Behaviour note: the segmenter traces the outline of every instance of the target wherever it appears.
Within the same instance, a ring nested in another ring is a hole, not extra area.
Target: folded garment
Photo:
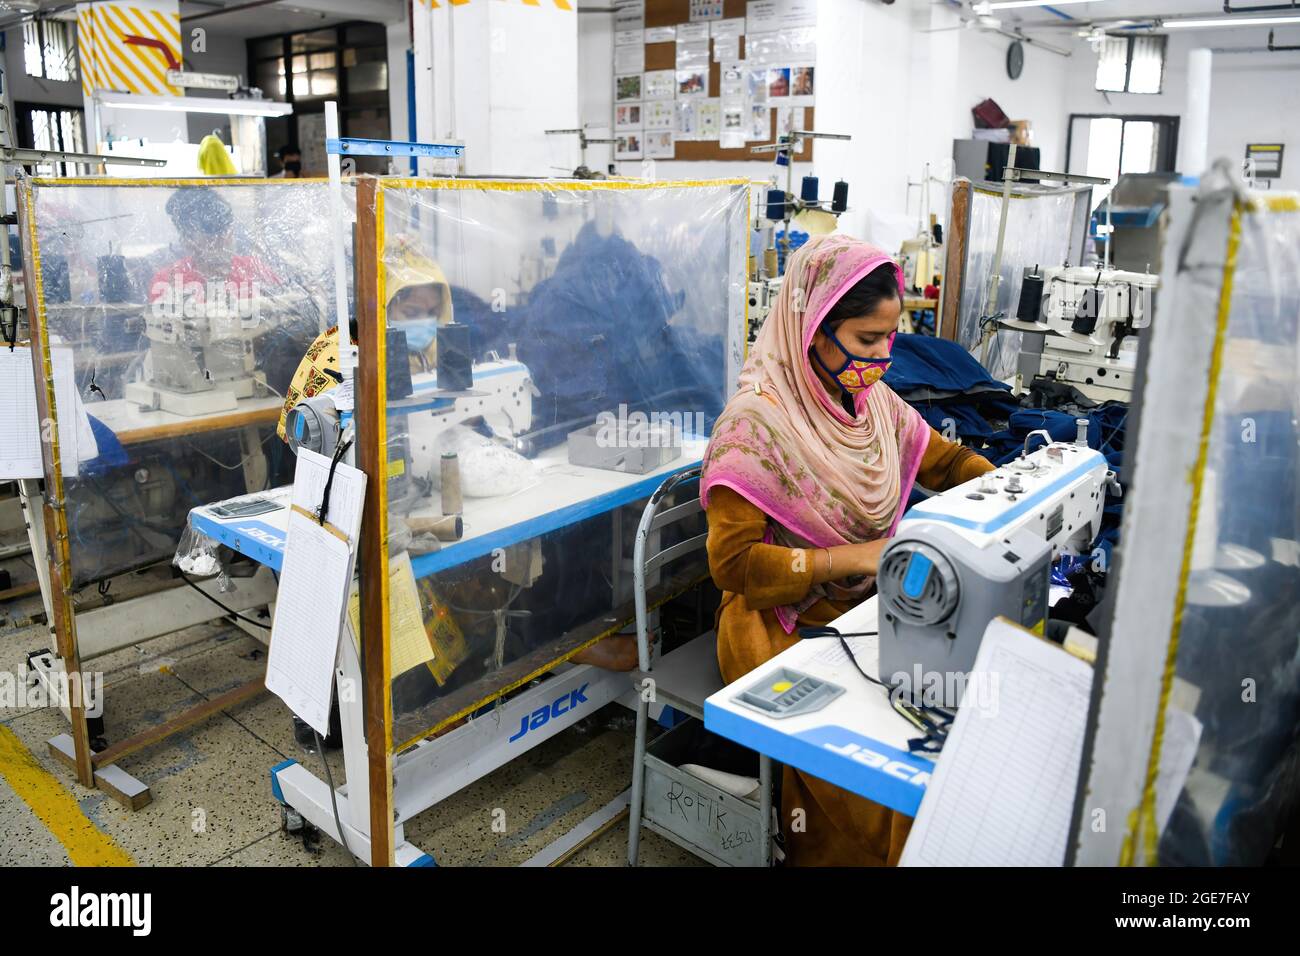
[[[965,390],[945,389],[940,389],[924,386],[901,390],[894,388],[895,393],[907,401],[944,401],[989,393],[1003,395],[1007,394],[1005,384],[996,382],[988,385],[977,385]]]
[[[891,365],[883,379],[901,397],[914,390],[925,388],[958,393],[991,389],[1010,393],[1010,386],[996,380],[958,343],[929,336],[910,334],[898,334],[895,339],[891,352]]]

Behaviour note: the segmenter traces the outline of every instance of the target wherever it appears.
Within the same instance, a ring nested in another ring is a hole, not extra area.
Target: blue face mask
[[[405,333],[406,337],[408,350],[421,352],[426,351],[435,340],[438,321],[434,318],[416,320],[410,320],[393,323],[392,327]]]
[[[842,390],[851,395],[865,391],[882,378],[892,362],[888,357],[882,359],[857,355],[851,352],[843,345],[829,328],[824,328],[823,332],[836,346],[845,357],[838,369],[831,369],[821,357],[816,348],[812,349],[812,356],[824,370],[839,383]],[[896,334],[890,333],[888,344],[891,353]]]

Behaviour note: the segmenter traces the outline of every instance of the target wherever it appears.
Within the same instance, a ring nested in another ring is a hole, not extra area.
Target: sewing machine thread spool
[[[1021,321],[1035,323],[1041,321],[1041,316],[1044,288],[1044,277],[1038,273],[1037,266],[1032,273],[1024,276],[1017,308],[1016,318]]]
[[[766,203],[766,218],[773,221],[782,221],[785,215],[786,195],[782,189],[768,189]]]
[[[104,255],[97,258],[97,271],[98,289],[101,302],[110,303],[118,303],[131,302],[132,296],[131,281],[126,268],[125,257],[120,255]]]
[[[841,180],[834,183],[831,211],[834,213],[842,213],[847,210],[848,182]]]
[[[815,176],[807,175],[802,178],[801,187],[801,198],[804,202],[811,203],[816,203],[818,200],[818,189],[819,179]]]
[[[436,365],[438,389],[444,391],[469,391],[472,386],[472,362],[470,352],[471,345],[469,325],[453,324],[439,326],[437,330],[437,356]]]
[[[407,517],[407,525],[413,534],[431,533],[441,541],[457,541],[463,536],[463,518],[459,515],[447,515],[440,517]]]
[[[70,274],[66,257],[47,254],[43,254],[41,258],[42,286],[46,303],[65,303],[71,301]],[[16,270],[21,269],[21,256],[13,256],[11,248],[11,260]]]
[[[461,489],[461,480],[458,457],[455,452],[442,454],[440,463],[441,493],[442,511],[444,515],[460,515],[463,511],[463,503]]]

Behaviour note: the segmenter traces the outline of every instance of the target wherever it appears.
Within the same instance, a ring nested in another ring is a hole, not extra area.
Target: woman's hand
[[[817,550],[814,565],[814,584],[867,575],[875,576],[878,572],[881,555],[891,539],[884,537],[867,542]]]

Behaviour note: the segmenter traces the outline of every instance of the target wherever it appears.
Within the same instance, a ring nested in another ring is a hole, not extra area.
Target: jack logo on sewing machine
[[[543,706],[522,717],[518,732],[507,740],[511,742],[518,740],[532,730],[536,730],[553,718],[558,718],[562,715],[576,708],[579,704],[588,702],[584,692],[589,685],[585,683],[579,687],[556,698],[549,706]]]
[[[842,727],[822,726],[795,735],[828,752],[878,771],[900,782],[923,790],[930,780],[933,765],[866,737],[854,733]]]
[[[283,537],[256,525],[242,525],[234,528],[235,531],[279,551],[283,551],[285,542]]]

